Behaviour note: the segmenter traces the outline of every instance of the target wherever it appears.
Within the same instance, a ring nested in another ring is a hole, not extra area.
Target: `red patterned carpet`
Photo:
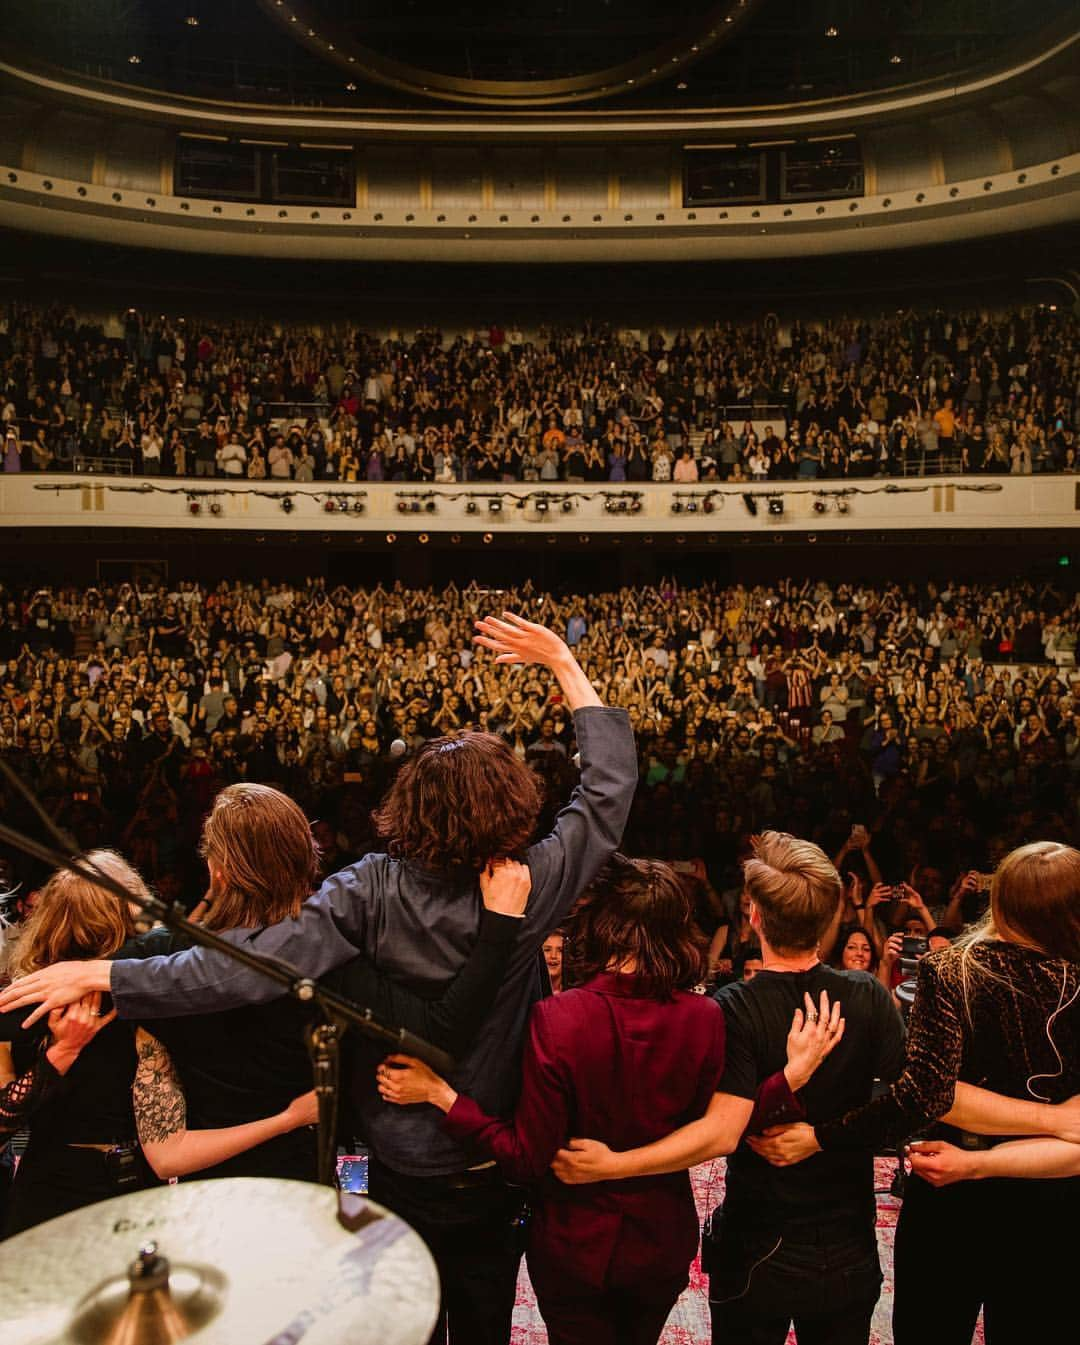
[[[690,1285],[674,1309],[662,1338],[661,1345],[708,1345],[710,1334],[706,1281],[696,1261],[691,1271]],[[870,1345],[892,1345],[891,1318],[892,1294],[893,1236],[899,1205],[892,1197],[878,1196],[878,1234],[884,1282],[873,1325]],[[523,1268],[519,1284],[512,1339],[513,1345],[546,1345],[547,1334],[537,1310],[527,1271]],[[696,1168],[692,1174],[699,1211],[701,1216],[721,1200],[724,1187],[724,1160],[720,1159]],[[879,1189],[888,1187],[896,1165],[886,1160],[877,1160],[877,1185]],[[982,1344],[981,1326],[975,1340]]]

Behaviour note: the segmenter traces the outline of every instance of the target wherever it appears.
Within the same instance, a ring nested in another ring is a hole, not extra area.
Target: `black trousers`
[[[1075,1233],[1080,1212],[1080,1179],[1056,1181],[992,1180],[960,1183],[937,1190],[916,1177],[909,1177],[895,1236],[894,1345],[970,1345],[979,1312],[983,1308],[986,1345],[1028,1345],[1032,1342],[1067,1340],[1075,1335]]]
[[[447,1177],[415,1177],[399,1174],[371,1157],[369,1169],[369,1193],[372,1199],[393,1211],[411,1225],[429,1247],[439,1272],[442,1292],[439,1318],[428,1345],[508,1345],[522,1248],[510,1225],[520,1201],[494,1167]]]
[[[64,1145],[34,1145],[32,1140],[19,1164],[8,1200],[3,1236],[8,1237],[82,1207],[123,1194],[104,1153],[94,1149],[82,1149]],[[136,1160],[136,1181],[128,1190],[159,1184],[139,1151]]]
[[[783,1345],[793,1321],[799,1345],[866,1345],[882,1279],[874,1229],[871,1223],[820,1224],[772,1231],[726,1219],[709,1256],[709,1289],[713,1345]]]

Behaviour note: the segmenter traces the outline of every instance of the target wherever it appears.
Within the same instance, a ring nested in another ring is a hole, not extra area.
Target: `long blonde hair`
[[[41,890],[16,946],[12,969],[13,977],[22,976],[64,960],[81,960],[112,957],[136,932],[135,921],[129,904],[104,888],[67,870],[57,870]],[[101,849],[88,852],[83,859],[139,896],[149,896],[145,881],[121,856],[112,850]]]
[[[951,951],[960,977],[969,1018],[974,974],[997,976],[977,960],[976,951],[991,939],[1028,944],[1048,955],[1080,965],[1080,851],[1058,842],[1033,842],[1011,851],[1001,862],[991,880],[989,909],[981,921],[957,940]]]

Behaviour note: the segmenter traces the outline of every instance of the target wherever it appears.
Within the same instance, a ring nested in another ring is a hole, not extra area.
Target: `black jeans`
[[[987,1345],[1028,1345],[1033,1341],[1064,1341],[1075,1334],[1075,1264],[1074,1233],[1080,1210],[1080,1179],[1055,1181],[991,1180],[960,1183],[936,1190],[916,1177],[909,1177],[895,1239],[895,1295],[893,1323],[895,1345],[969,1345],[981,1307]]]
[[[35,1145],[32,1140],[20,1163],[8,1200],[3,1236],[10,1237],[37,1225],[78,1209],[126,1193],[120,1187],[104,1153],[94,1149],[85,1149],[59,1144]],[[159,1184],[139,1150],[136,1157],[134,1190]]]
[[[882,1279],[874,1229],[870,1222],[821,1223],[767,1230],[725,1219],[710,1260],[709,1290],[713,1345],[783,1345],[793,1321],[799,1345],[866,1345]]]
[[[521,1202],[494,1167],[447,1177],[417,1177],[402,1175],[371,1157],[369,1171],[369,1196],[407,1221],[429,1247],[438,1269],[442,1288],[441,1313],[428,1345],[508,1345],[522,1248],[510,1229],[511,1221]]]

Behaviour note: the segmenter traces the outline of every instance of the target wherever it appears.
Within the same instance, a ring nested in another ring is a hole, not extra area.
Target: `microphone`
[[[390,756],[397,758],[403,756],[407,751],[407,745],[403,739],[399,738],[395,738],[391,743],[389,749]]]

